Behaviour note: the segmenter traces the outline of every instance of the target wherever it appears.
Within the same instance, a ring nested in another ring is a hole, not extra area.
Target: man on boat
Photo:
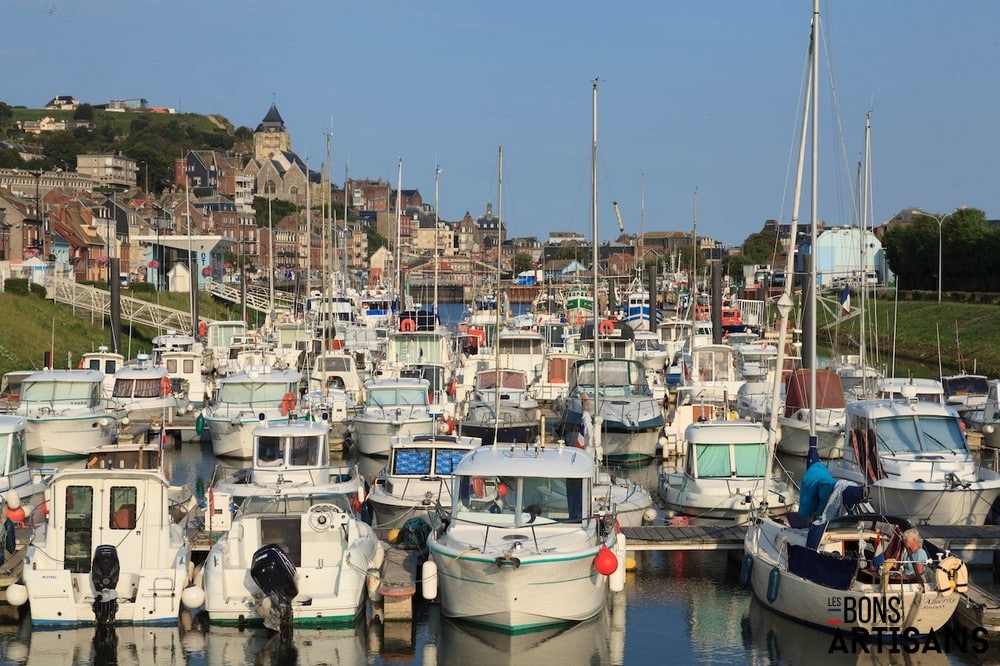
[[[902,537],[907,557],[902,562],[902,570],[905,575],[922,575],[928,558],[926,551],[922,547],[922,539],[917,528],[912,528],[904,531]]]

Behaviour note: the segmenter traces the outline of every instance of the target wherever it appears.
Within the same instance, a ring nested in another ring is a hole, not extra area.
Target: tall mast
[[[438,311],[438,291],[439,269],[440,258],[439,235],[439,176],[442,171],[440,165],[435,165],[435,202],[434,207],[435,211],[434,218],[434,227],[435,231],[434,236],[435,249],[434,254],[435,258],[434,265],[434,301],[433,310],[436,322]]]
[[[862,175],[860,231],[860,293],[859,316],[859,357],[862,376],[862,387],[863,395],[869,395],[867,366],[866,323],[866,299],[868,287],[867,250],[868,209],[870,188],[870,152],[871,108],[866,112],[864,154],[864,163]]]
[[[306,293],[305,298],[307,303],[311,293],[311,250],[312,246],[311,235],[312,228],[311,225],[311,217],[310,180],[309,176],[310,172],[309,161],[307,157],[306,164],[306,191],[305,195],[306,199],[305,222],[307,246],[306,259]]]
[[[592,250],[593,286],[593,334],[594,352],[594,389],[593,412],[594,430],[593,435],[595,456],[602,457],[601,450],[601,420],[598,402],[599,398],[599,361],[600,357],[599,324],[599,301],[598,280],[599,258],[598,205],[598,137],[597,133],[598,125],[598,79],[594,78],[592,88],[592,196],[591,207],[593,246]]]
[[[494,443],[497,443],[499,428],[499,416],[501,388],[500,375],[500,351],[499,346],[500,324],[500,306],[501,274],[500,265],[501,247],[499,242],[496,247],[497,252],[496,281],[496,296],[494,348],[495,362],[494,391],[495,398],[494,413],[495,430],[494,435]],[[499,146],[498,154],[498,229],[502,229],[503,211],[503,147]]]
[[[813,19],[811,47],[811,84],[812,88],[811,121],[811,234],[810,245],[811,249],[809,281],[809,316],[807,320],[807,338],[809,342],[810,394],[809,445],[811,450],[817,443],[816,394],[817,389],[816,370],[816,300],[818,216],[818,127],[819,87],[818,65],[819,61],[820,13],[819,0],[813,0]]]
[[[349,164],[345,162],[344,190],[343,223],[342,254],[341,293],[341,297],[346,297],[348,277],[348,239],[349,235],[348,222],[348,192],[349,170]]]
[[[401,217],[402,219],[401,204],[402,170],[402,158],[399,157],[397,175],[396,205],[395,274],[395,297],[397,300],[397,310],[401,312],[403,300],[401,285],[401,251],[400,247],[401,239]]]

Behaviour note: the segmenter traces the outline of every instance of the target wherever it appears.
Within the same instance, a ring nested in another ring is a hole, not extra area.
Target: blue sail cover
[[[836,483],[825,464],[819,462],[809,466],[802,478],[798,514],[803,519],[810,520],[823,512],[834,489]]]

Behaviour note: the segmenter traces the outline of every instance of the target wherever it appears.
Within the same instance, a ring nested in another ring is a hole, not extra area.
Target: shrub
[[[29,295],[29,286],[27,278],[9,278],[4,281],[4,289],[7,293],[11,293],[21,295]]]
[[[133,293],[148,293],[152,294],[156,292],[155,284],[150,282],[135,282],[130,285],[129,290]]]
[[[32,294],[41,298],[44,299],[47,297],[47,289],[43,285],[35,283],[29,283],[29,289]]]

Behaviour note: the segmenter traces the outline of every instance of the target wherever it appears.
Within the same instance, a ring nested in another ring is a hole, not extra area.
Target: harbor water
[[[1000,643],[993,643],[987,653],[893,653],[888,646],[875,653],[837,649],[833,636],[778,617],[757,604],[749,591],[739,586],[739,555],[716,552],[638,552],[636,570],[628,574],[624,592],[610,595],[605,613],[579,625],[513,636],[442,618],[438,604],[419,602],[414,622],[381,624],[364,616],[351,628],[332,630],[296,630],[291,641],[285,643],[265,630],[206,627],[185,617],[181,627],[119,627],[111,637],[98,635],[93,628],[32,631],[29,622],[8,613],[0,627],[0,664],[201,664],[215,666],[239,666],[245,664],[519,664],[756,664],[1000,664]],[[210,443],[184,442],[179,449],[168,449],[165,458],[171,482],[196,488],[208,484],[215,462]],[[655,492],[661,463],[625,470],[626,475]],[[372,469],[379,462],[365,459],[361,468]],[[976,572],[977,578],[990,577],[988,572]]]

